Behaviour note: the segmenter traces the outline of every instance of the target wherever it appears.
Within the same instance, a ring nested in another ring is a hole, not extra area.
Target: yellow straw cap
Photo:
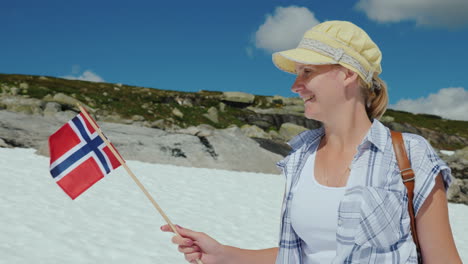
[[[382,73],[381,63],[382,55],[380,50],[364,30],[350,22],[344,21],[328,21],[316,25],[305,33],[297,48],[274,53],[272,56],[273,62],[279,69],[296,75],[295,64],[297,63],[314,65],[331,64],[339,64],[359,74],[362,79],[371,87],[373,75]]]

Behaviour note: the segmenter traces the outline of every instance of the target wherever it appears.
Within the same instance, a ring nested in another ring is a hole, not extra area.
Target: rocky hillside
[[[303,103],[299,98],[286,98],[278,96],[263,96],[234,92],[201,91],[195,93],[163,90],[118,84],[100,83],[40,76],[0,74],[0,108],[18,112],[44,114],[52,114],[59,111],[77,111],[76,102],[82,102],[98,120],[118,123],[133,124],[172,131],[205,124],[221,129],[234,125],[240,127],[249,137],[284,142],[301,130],[319,127],[319,123],[313,120],[306,119],[303,115],[304,108]],[[419,134],[428,139],[434,147],[440,149],[455,150],[468,146],[468,122],[449,120],[434,115],[416,114],[388,109],[381,121],[394,130]]]

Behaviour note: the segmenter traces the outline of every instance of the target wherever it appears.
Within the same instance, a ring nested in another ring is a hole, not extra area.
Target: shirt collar
[[[390,136],[390,130],[383,124],[378,120],[374,118],[374,120],[368,134],[368,138],[370,142],[376,146],[379,150],[383,152],[385,149],[385,147]]]
[[[375,119],[373,119],[373,121],[372,125],[367,134],[364,140],[361,144],[362,144],[367,141],[371,142],[374,146],[376,146],[379,150],[383,152],[387,143],[387,141],[389,137],[389,129],[382,124],[379,120]]]
[[[304,144],[309,145],[314,143],[320,138],[324,135],[324,130],[323,126],[322,126],[317,129],[309,130],[300,133],[296,136],[291,139],[287,144],[290,145],[293,150],[296,150],[303,146]]]
[[[383,152],[385,148],[389,135],[388,129],[377,119],[373,119],[372,124],[368,132],[358,148],[366,144],[366,142],[370,142],[381,151]],[[297,150],[304,145],[308,145],[316,143],[318,139],[323,136],[325,132],[322,125],[319,129],[309,130],[303,132],[299,134],[288,142],[287,144],[291,146],[293,150]]]

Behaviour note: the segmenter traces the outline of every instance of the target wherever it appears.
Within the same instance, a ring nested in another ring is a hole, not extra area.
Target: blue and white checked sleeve
[[[409,142],[405,142],[405,144],[410,144],[408,155],[411,161],[411,165],[416,177],[415,181],[414,198],[413,202],[414,204],[415,216],[431,192],[435,184],[436,176],[441,173],[444,183],[446,192],[452,181],[451,170],[445,162],[439,157],[430,144],[424,137],[417,135],[404,133],[409,140]]]

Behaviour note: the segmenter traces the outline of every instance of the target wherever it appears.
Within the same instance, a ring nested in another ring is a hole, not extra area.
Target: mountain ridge
[[[59,103],[53,106],[59,110],[78,111],[73,102],[82,102],[98,120],[121,123],[140,123],[145,126],[166,129],[184,129],[194,126],[205,124],[221,129],[234,125],[240,127],[255,126],[259,133],[270,134],[274,138],[284,141],[288,139],[277,136],[285,123],[291,123],[309,129],[317,128],[321,124],[314,120],[306,119],[303,115],[303,102],[298,98],[287,98],[279,96],[266,96],[232,92],[208,91],[188,92],[110,83],[100,83],[78,80],[71,80],[47,76],[26,75],[18,74],[0,74],[0,94],[3,99],[0,103],[0,108],[11,110],[13,103],[5,103],[6,99],[13,100],[11,96],[41,100],[36,102],[36,110],[19,109],[20,112],[44,111],[47,103]],[[454,150],[462,148],[468,145],[468,121],[462,121],[445,119],[439,116],[426,114],[416,114],[391,109],[387,109],[386,114],[379,120],[389,127],[397,131],[415,133],[426,137],[435,148],[441,149]]]

